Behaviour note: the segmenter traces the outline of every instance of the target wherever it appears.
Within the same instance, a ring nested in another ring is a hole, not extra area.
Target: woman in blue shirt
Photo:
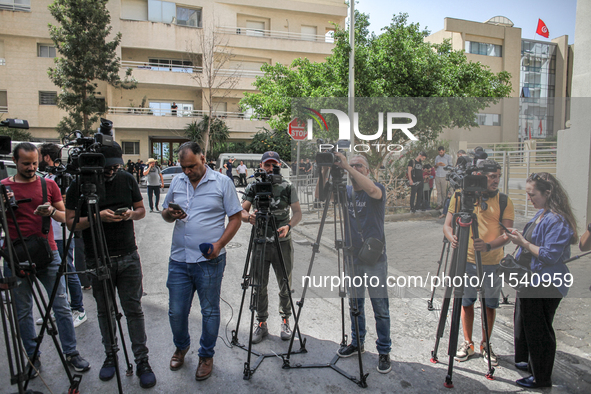
[[[515,259],[528,262],[532,272],[531,281],[527,287],[517,292],[514,320],[515,364],[518,369],[530,372],[531,376],[517,380],[517,385],[529,388],[552,387],[551,378],[556,349],[556,341],[552,323],[557,308],[561,300],[568,293],[568,283],[572,284],[572,277],[564,261],[570,257],[570,245],[578,242],[576,221],[571,209],[569,199],[565,191],[557,179],[548,172],[530,174],[526,182],[527,198],[538,211],[535,216],[525,227],[523,233],[513,230],[508,236],[511,241],[520,247]]]

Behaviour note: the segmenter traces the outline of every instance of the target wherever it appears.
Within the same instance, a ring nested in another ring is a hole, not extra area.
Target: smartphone
[[[37,208],[38,211],[47,211],[49,209],[50,205],[51,204],[42,204],[44,205],[39,205]]]
[[[510,230],[501,223],[503,222],[499,222],[499,224],[507,233],[511,233],[511,230]]]
[[[168,203],[169,207],[175,210],[179,210],[184,214],[186,214],[186,212],[180,207],[181,206],[175,203]]]
[[[122,208],[118,208],[120,209],[115,210],[114,214],[117,215],[121,215],[125,213],[126,211],[127,213],[128,208],[124,207]]]

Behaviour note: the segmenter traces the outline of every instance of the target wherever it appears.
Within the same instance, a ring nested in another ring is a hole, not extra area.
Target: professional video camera
[[[112,121],[101,118],[99,127],[93,137],[83,137],[80,131],[75,131],[73,140],[69,137],[64,139],[64,147],[73,146],[69,151],[69,156],[67,165],[65,171],[71,174],[81,174],[83,179],[81,180],[83,183],[88,176],[93,177],[98,174],[102,174],[104,169],[105,159],[103,155],[98,152],[101,146],[113,146],[113,142],[112,129],[113,125]]]
[[[255,180],[254,186],[255,199],[257,199],[259,208],[268,208],[273,194],[273,185],[281,183],[283,179],[280,173],[280,167],[277,165],[273,165],[273,171],[270,175],[263,168],[257,168],[254,174]]]
[[[477,147],[470,155],[472,159],[467,156],[459,156],[456,167],[446,166],[443,168],[448,171],[447,179],[454,190],[461,189],[462,192],[471,194],[480,193],[486,191],[488,186],[486,175],[474,175],[473,172],[495,172],[498,168],[493,165],[485,165],[479,168],[477,165],[478,161],[485,160],[488,156],[481,147]]]
[[[340,161],[334,154],[337,151],[349,148],[350,144],[350,141],[344,140],[339,140],[336,145],[332,144],[325,144],[324,139],[317,139],[317,144],[321,150],[317,154],[315,159],[318,166],[333,166],[333,164]],[[331,147],[332,148],[322,149],[323,144]]]

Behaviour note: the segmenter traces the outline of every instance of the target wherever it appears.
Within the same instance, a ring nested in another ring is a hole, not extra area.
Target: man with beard
[[[105,188],[104,197],[99,198],[100,221],[102,221],[110,263],[110,274],[113,285],[117,288],[121,306],[126,317],[129,335],[137,366],[136,374],[140,379],[140,386],[145,389],[156,385],[156,378],[148,362],[144,316],[141,303],[143,292],[141,263],[136,244],[133,221],[144,219],[145,210],[138,185],[133,176],[125,171],[119,171],[123,165],[121,146],[114,141],[112,146],[102,146],[99,152],[105,156],[104,181],[100,186]],[[116,327],[114,317],[105,304],[105,289],[101,280],[93,276],[92,287],[97,306],[99,325],[106,354],[106,358],[99,374],[99,378],[104,381],[112,379],[115,374],[115,362],[117,355],[113,353],[109,332],[109,317],[113,328]],[[83,205],[76,228],[82,230],[88,268],[96,268],[96,258],[86,205]],[[67,225],[71,229],[74,224],[75,211],[79,202],[78,187],[74,181],[67,192],[66,213]],[[126,210],[122,214],[115,213],[122,208]]]

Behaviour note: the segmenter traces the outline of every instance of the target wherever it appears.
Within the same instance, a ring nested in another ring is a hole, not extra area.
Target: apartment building
[[[569,49],[567,36],[561,36],[548,42],[521,38],[521,28],[516,27],[508,17],[496,16],[483,23],[450,18],[445,18],[444,29],[424,38],[428,42],[441,43],[445,39],[450,39],[454,50],[465,50],[467,60],[489,66],[492,72],[508,71],[511,75],[511,81],[513,89],[510,98],[483,110],[477,117],[478,128],[445,130],[440,138],[451,140],[453,145],[460,141],[488,143],[503,142],[515,142],[535,138],[543,138],[554,135],[556,131],[565,127],[565,122],[569,119],[567,101],[570,90],[569,64],[572,64],[572,53]]]
[[[216,115],[223,118],[229,127],[231,141],[248,141],[266,122],[262,120],[251,120],[249,111],[242,112],[237,104],[245,92],[255,92],[253,84],[262,64],[289,63],[295,58],[305,57],[313,61],[321,61],[332,52],[334,23],[343,26],[348,9],[342,0],[304,0],[283,2],[267,0],[186,0],[179,2],[152,0],[112,0],[108,4],[113,32],[123,33],[118,55],[121,60],[121,77],[129,67],[138,83],[137,89],[127,90],[99,82],[98,91],[108,109],[106,117],[114,122],[115,138],[123,147],[125,160],[156,158],[164,161],[173,156],[173,150],[186,140],[183,130],[189,123],[201,120],[204,113],[208,113],[208,83],[199,77],[206,74],[202,42],[210,42],[213,35],[218,43],[216,53],[231,53],[231,58],[224,63],[218,77],[237,76],[237,82],[230,91],[213,89],[212,107]],[[52,0],[0,0],[0,114],[5,118],[28,119],[35,140],[57,141],[58,137],[55,127],[66,113],[55,106],[58,89],[47,76],[47,69],[52,66],[56,51],[48,32],[48,23],[56,23],[47,9]]]

